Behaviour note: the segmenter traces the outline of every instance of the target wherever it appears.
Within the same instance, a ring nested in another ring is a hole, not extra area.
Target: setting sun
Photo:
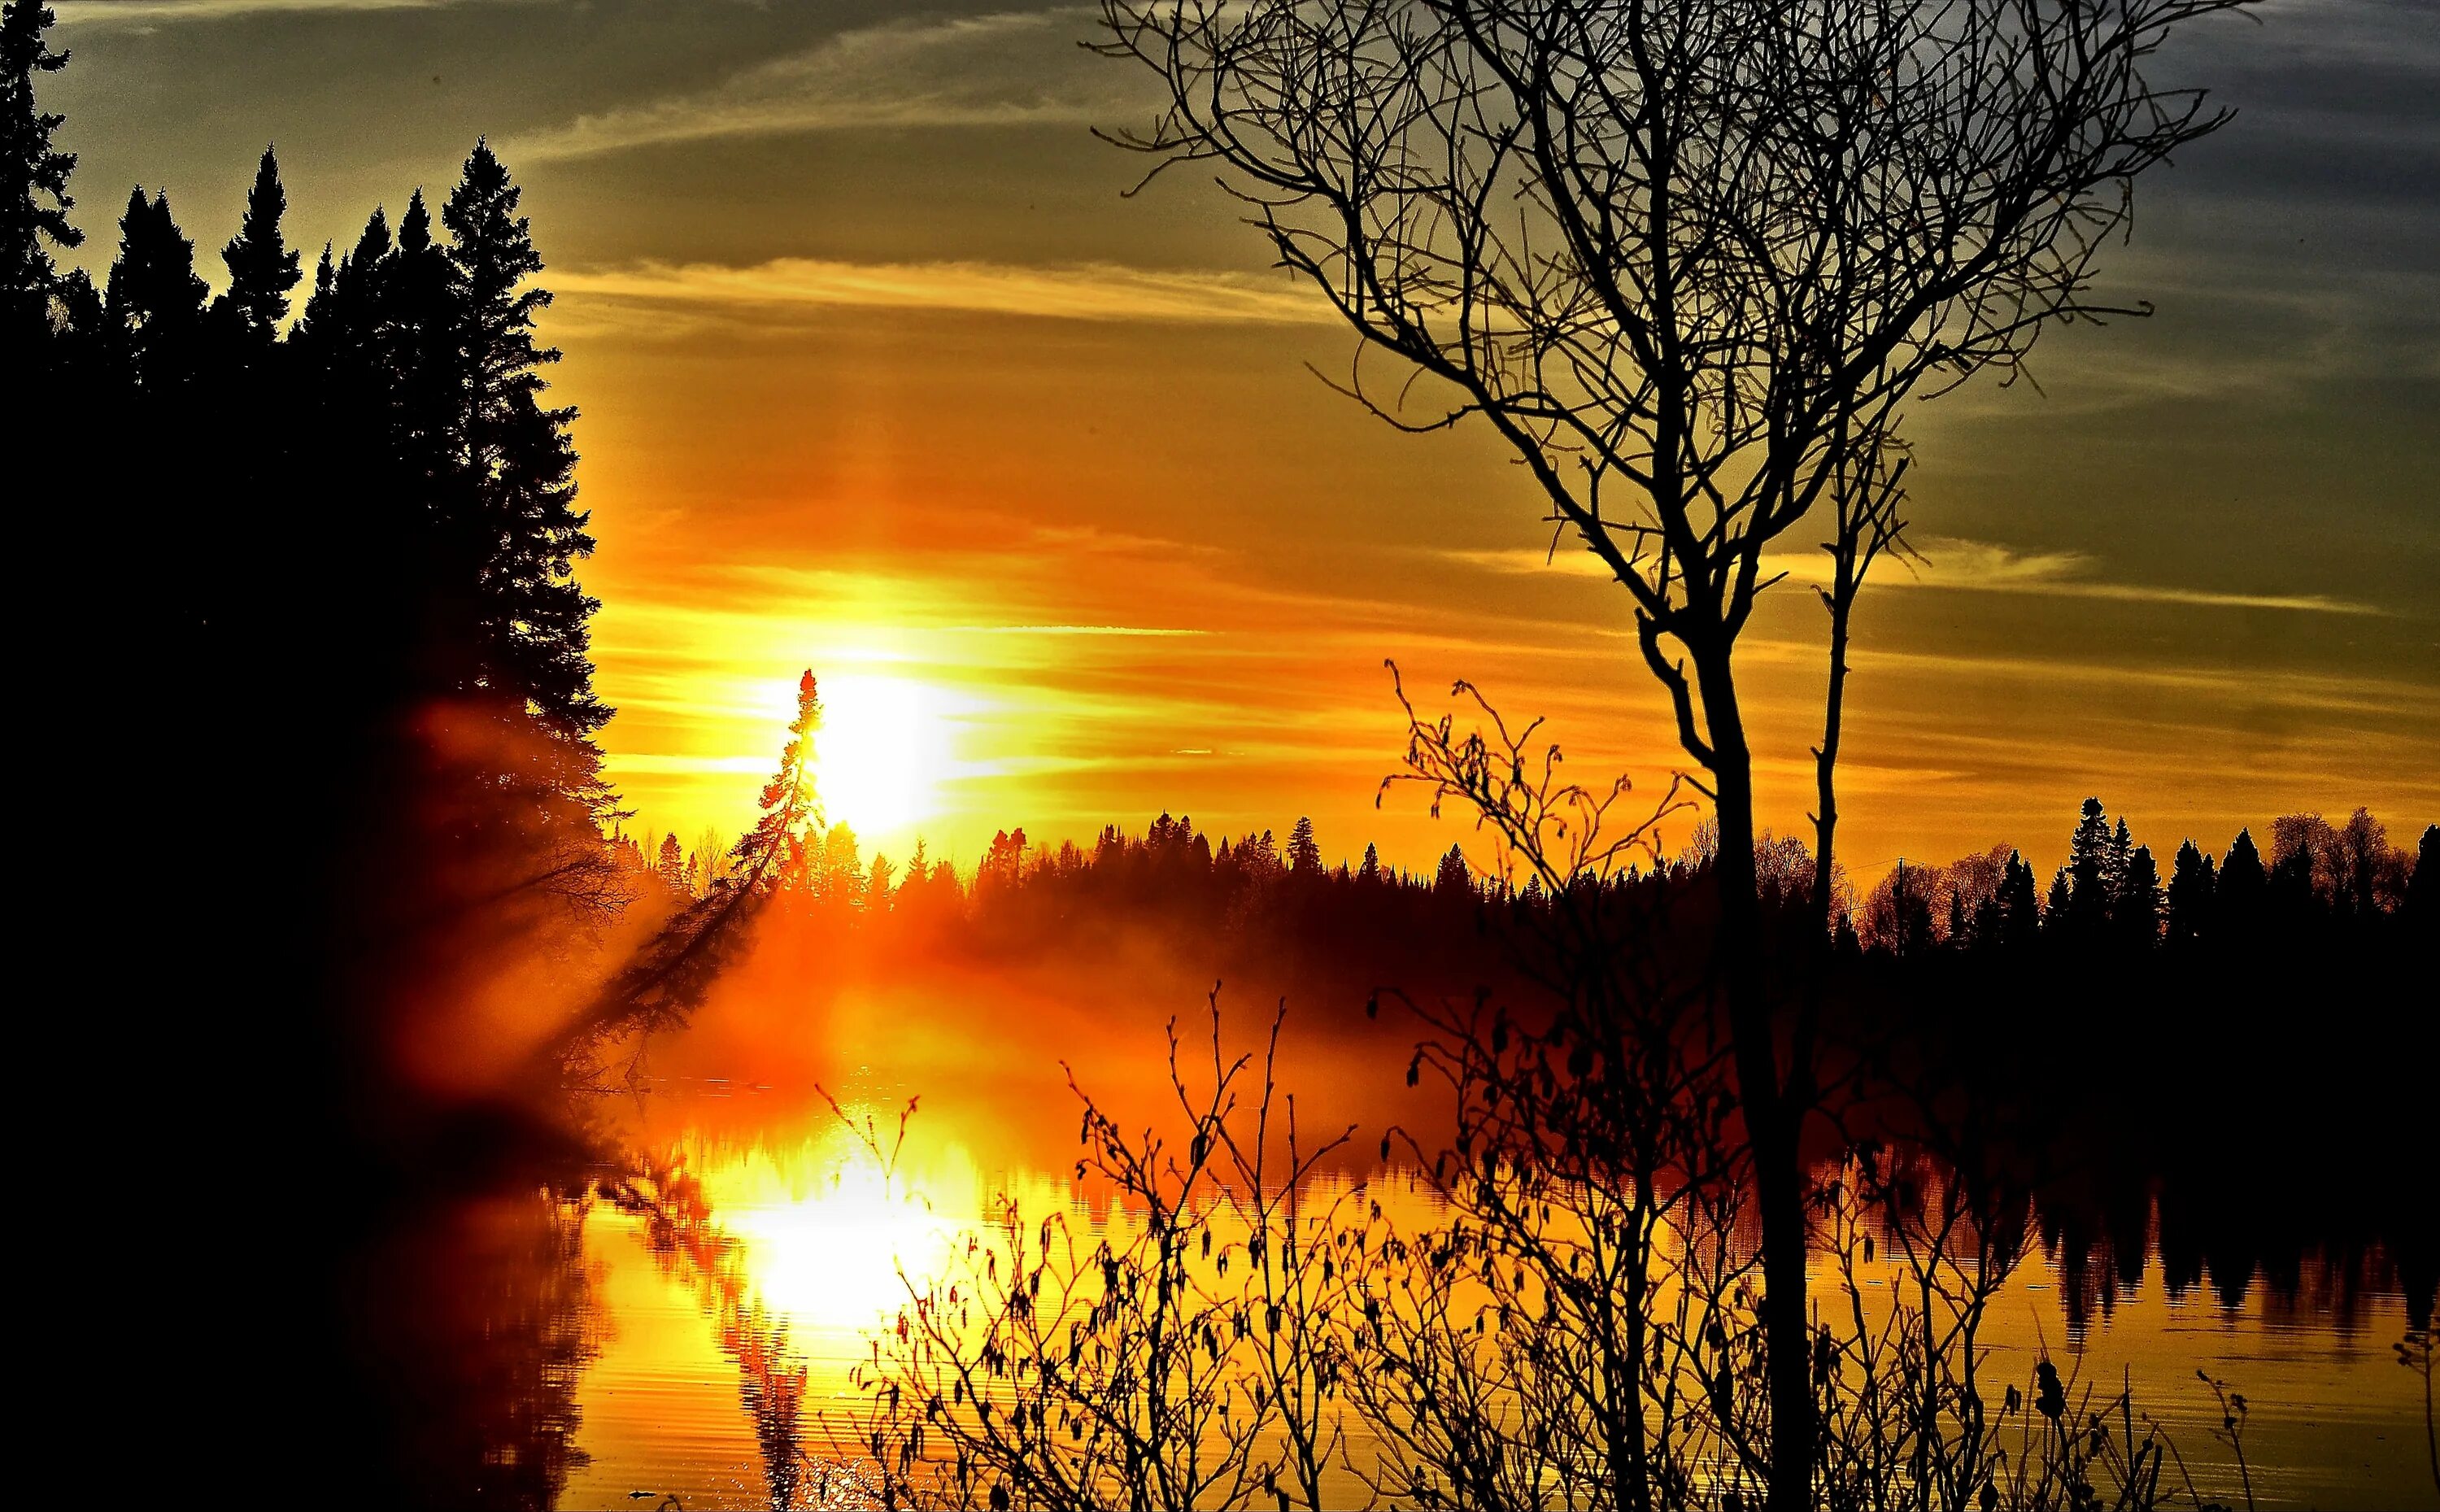
[[[939,788],[952,760],[951,731],[942,693],[924,684],[894,676],[852,675],[821,682],[824,720],[816,745],[816,788],[826,821],[846,824],[867,840],[893,837],[917,827],[937,812]]]

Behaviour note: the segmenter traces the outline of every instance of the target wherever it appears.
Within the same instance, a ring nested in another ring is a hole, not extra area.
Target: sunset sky
[[[1683,761],[1633,644],[1625,594],[1564,548],[1553,562],[1533,489],[1486,432],[1401,437],[1329,392],[1304,367],[1343,371],[1354,342],[1267,259],[1218,193],[1180,173],[1123,201],[1141,166],[1086,130],[1145,119],[1152,102],[1133,72],[1082,52],[1093,10],[685,0],[54,0],[72,65],[41,85],[72,151],[84,263],[106,267],[130,185],[165,188],[212,281],[264,141],[278,143],[295,243],[350,244],[372,206],[445,193],[481,133],[518,176],[558,301],[547,318],[601,550],[587,566],[612,773],[645,830],[736,828],[774,759],[803,665],[832,691],[832,797],[867,837],[902,857],[919,829],[964,865],[1005,824],[1051,840],[1184,811],[1215,835],[1313,819],[1332,858],[1379,838],[1390,859],[1418,865],[1466,832],[1373,790],[1404,747],[1385,657],[1429,710],[1464,675],[1511,711],[1545,713],[1585,774],[1624,767],[1657,789]],[[2078,801],[2094,792],[2161,853],[2291,810],[2373,807],[2401,842],[2440,815],[2440,31],[2429,0],[2280,0],[2201,26],[2158,63],[2162,76],[2211,82],[2238,119],[2141,185],[2132,243],[2107,256],[2102,292],[2159,306],[2155,319],[2051,332],[2018,388],[1975,385],[1914,414],[1913,536],[1929,566],[1884,571],[1862,606],[1842,791],[1848,861],[1858,874],[2015,841],[2044,870],[2060,860]],[[1794,582],[1775,591],[1743,649],[1762,754],[1764,822],[1804,826],[1823,657],[1821,610]],[[1782,543],[1801,573],[1821,533],[1803,526]]]

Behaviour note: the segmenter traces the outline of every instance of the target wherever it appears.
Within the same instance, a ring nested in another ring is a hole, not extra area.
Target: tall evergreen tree
[[[276,339],[290,309],[290,293],[302,279],[299,254],[286,246],[280,225],[287,203],[273,148],[265,147],[238,234],[221,251],[231,283],[214,306],[233,319],[247,340],[266,345]]]
[[[2123,895],[2127,882],[2133,848],[2130,831],[2126,819],[2122,815],[2104,849],[2102,860],[2102,879],[2105,885],[2104,896],[2113,905]]]
[[[140,187],[133,191],[121,223],[121,241],[104,292],[104,324],[117,367],[126,379],[141,390],[162,395],[191,378],[197,360],[206,285],[193,271],[193,244],[177,226],[165,192],[149,200]]]
[[[2107,921],[2109,896],[2109,853],[2112,837],[2101,800],[2090,796],[2083,802],[2079,823],[2072,835],[2067,870],[2069,891],[2066,909],[2048,921],[2052,927],[2085,932],[2088,938]]]
[[[0,10],[0,332],[18,353],[32,350],[20,344],[39,339],[49,326],[51,302],[59,282],[49,245],[74,249],[83,239],[65,214],[76,203],[66,189],[77,156],[53,147],[53,135],[65,117],[41,110],[35,97],[35,76],[63,69],[70,54],[50,49],[44,34],[55,16],[43,0],[9,0]]]
[[[2220,865],[2215,897],[2214,921],[2216,934],[2227,945],[2250,939],[2265,921],[2269,879],[2257,848],[2248,829],[2242,829]]]
[[[1293,827],[1289,838],[1287,858],[1289,869],[1294,873],[1310,876],[1319,874],[1321,868],[1321,856],[1310,817],[1300,817]]]
[[[2042,922],[2045,937],[2063,937],[2075,928],[2072,920],[2075,913],[2073,886],[2069,869],[2062,866],[2054,874],[2043,908]]]
[[[1441,858],[1435,874],[1434,891],[1444,895],[1471,894],[1473,888],[1473,878],[1468,863],[1459,844],[1453,844],[1450,850]]]
[[[350,253],[344,255],[334,276],[332,307],[334,339],[358,362],[377,366],[383,361],[378,351],[378,334],[382,317],[381,287],[387,261],[395,247],[385,207],[375,207]],[[377,372],[374,376],[386,378],[386,372]]]
[[[2038,937],[2041,919],[2034,874],[2029,864],[2012,851],[2004,866],[1999,896],[2000,941],[2011,947],[2029,945]]]
[[[290,335],[291,341],[320,355],[326,330],[334,318],[332,304],[335,294],[336,273],[332,243],[327,241],[315,268],[306,303]]]
[[[2129,855],[2112,909],[2112,930],[2126,943],[2147,949],[2159,942],[2162,896],[2157,867],[2148,846],[2136,846]]]
[[[544,407],[542,369],[561,357],[534,340],[534,319],[552,296],[527,281],[544,268],[526,219],[516,213],[522,193],[486,143],[478,142],[442,212],[462,305],[458,339],[465,399],[462,458],[469,479],[472,522],[490,550],[480,568],[478,684],[527,712],[548,736],[553,759],[547,784],[588,804],[606,801],[594,734],[612,714],[592,691],[588,622],[599,603],[581,589],[572,566],[593,550],[586,514],[575,508],[575,453],[567,433],[575,410]]]
[[[2216,882],[2215,862],[2189,839],[2180,846],[2167,891],[2167,936],[2172,943],[2186,944],[2205,938],[2212,932],[2209,921]]]
[[[465,539],[450,544],[463,558],[448,569],[473,585],[489,567],[488,556],[496,549],[496,524],[479,508],[462,511],[449,504],[470,485],[464,450],[471,387],[460,351],[466,312],[463,285],[454,261],[433,235],[433,220],[420,189],[413,193],[399,225],[395,247],[384,265],[378,296],[384,337],[393,375],[386,397],[391,427],[390,445],[404,478],[444,520],[454,522]]]
[[[1369,883],[1379,881],[1382,876],[1376,844],[1368,841],[1357,873],[1357,880]],[[2427,837],[2427,846],[2431,843]]]

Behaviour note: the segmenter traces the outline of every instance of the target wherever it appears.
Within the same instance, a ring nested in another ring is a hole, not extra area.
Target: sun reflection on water
[[[856,1333],[874,1327],[906,1300],[909,1281],[919,1285],[953,1237],[974,1222],[984,1199],[979,1171],[963,1146],[954,1148],[918,1183],[891,1176],[842,1128],[783,1154],[761,1147],[705,1170],[706,1190],[727,1231],[742,1244],[748,1273],[761,1301],[804,1328]]]

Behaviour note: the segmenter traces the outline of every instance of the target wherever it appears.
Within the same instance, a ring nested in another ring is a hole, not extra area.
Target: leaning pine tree
[[[816,736],[822,718],[817,681],[809,668],[800,675],[796,714],[777,770],[762,790],[757,821],[729,851],[729,869],[701,897],[677,914],[550,1047],[564,1070],[580,1070],[597,1046],[622,1035],[675,1026],[692,1013],[762,907],[777,890],[788,858],[809,824],[819,822],[820,810],[813,778]]]

